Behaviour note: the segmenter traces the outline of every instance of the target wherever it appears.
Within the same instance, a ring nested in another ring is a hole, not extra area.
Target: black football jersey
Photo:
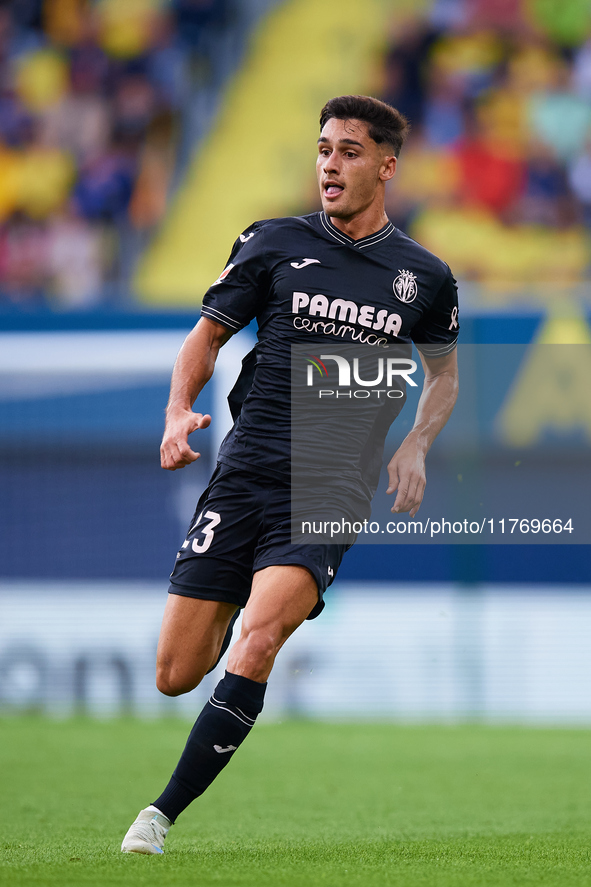
[[[315,354],[358,344],[381,355],[396,345],[410,347],[412,342],[428,357],[444,356],[455,348],[459,328],[456,284],[448,265],[389,223],[381,230],[356,242],[336,228],[325,213],[258,221],[243,232],[234,245],[226,267],[204,296],[201,314],[237,332],[256,318],[258,325],[258,343],[243,362],[243,369],[229,398],[235,424],[220,448],[220,461],[280,477],[289,477],[291,469],[291,369],[293,345]],[[363,476],[370,472],[369,487],[374,487],[388,427],[404,401],[363,408],[367,430],[366,446],[359,447],[360,464],[353,469]]]

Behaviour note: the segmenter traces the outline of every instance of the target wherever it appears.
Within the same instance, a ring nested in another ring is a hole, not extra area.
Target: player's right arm
[[[194,462],[200,454],[192,450],[188,442],[188,436],[195,430],[208,427],[212,416],[194,412],[192,408],[196,398],[212,375],[219,349],[232,336],[232,330],[203,316],[183,343],[174,366],[171,383],[170,395],[166,411],[166,421],[164,434],[160,450],[162,468],[173,471]]]
[[[189,447],[188,436],[195,430],[209,426],[212,417],[193,412],[192,407],[199,393],[212,375],[219,349],[233,334],[246,326],[257,314],[266,297],[268,289],[268,251],[259,222],[244,231],[235,242],[227,264],[220,276],[204,295],[201,311],[201,319],[186,339],[180,351],[173,371],[170,396],[166,412],[166,424],[161,449],[161,464],[163,468],[174,471],[195,461],[200,455]]]

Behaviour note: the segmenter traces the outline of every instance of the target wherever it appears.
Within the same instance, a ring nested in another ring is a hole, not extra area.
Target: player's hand
[[[193,451],[188,442],[188,437],[194,430],[207,428],[211,421],[211,416],[207,414],[196,413],[191,410],[183,410],[167,417],[165,430],[160,450],[162,468],[172,471],[185,467],[200,458],[200,453]]]
[[[396,499],[391,510],[394,513],[410,512],[410,517],[414,517],[419,509],[423,497],[426,484],[425,461],[424,455],[411,440],[406,439],[396,452],[388,465],[389,484],[387,490],[387,494],[391,494],[397,491]]]

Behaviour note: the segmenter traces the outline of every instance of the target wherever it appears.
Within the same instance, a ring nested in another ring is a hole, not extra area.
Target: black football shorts
[[[253,573],[271,565],[299,565],[307,568],[317,582],[319,601],[307,618],[314,619],[324,608],[323,594],[334,578],[345,552],[352,544],[291,544],[291,483],[250,472],[219,462],[206,490],[200,498],[186,539],[178,553],[175,566],[170,578],[170,593],[202,599],[227,602],[244,608],[249,598]]]

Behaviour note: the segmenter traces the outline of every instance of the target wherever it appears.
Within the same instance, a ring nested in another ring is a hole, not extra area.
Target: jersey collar
[[[373,234],[355,241],[336,227],[325,212],[321,211],[319,214],[321,224],[324,229],[329,235],[342,244],[352,246],[358,249],[365,249],[379,243],[388,237],[396,229],[390,220],[381,230]]]

